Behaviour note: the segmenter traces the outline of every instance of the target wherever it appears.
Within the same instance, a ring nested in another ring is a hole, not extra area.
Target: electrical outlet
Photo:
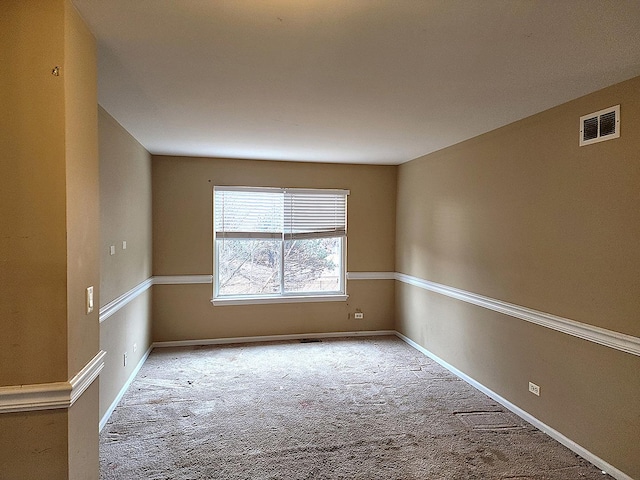
[[[540,396],[540,387],[537,385],[531,382],[529,382],[529,391],[534,394],[538,396]]]
[[[128,358],[127,357],[127,353],[125,352],[123,356],[123,366],[125,367],[127,366],[127,362]]]
[[[357,312],[354,314],[354,318],[357,319],[362,319],[364,318],[364,314],[361,312]]]
[[[133,346],[133,352],[135,353],[137,350],[137,343],[134,343]]]

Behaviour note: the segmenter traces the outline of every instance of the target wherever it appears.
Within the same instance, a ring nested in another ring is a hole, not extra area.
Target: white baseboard
[[[523,419],[571,450],[600,469],[618,480],[634,480],[634,479],[597,456],[556,430],[542,422],[535,417],[523,410],[475,380],[407,337],[399,332],[394,332],[398,337],[414,348],[438,363],[452,373],[471,385],[508,409]]]
[[[338,332],[292,334],[242,337],[207,339],[174,341],[154,342],[152,347],[172,347],[195,346],[218,345],[224,344],[247,343],[295,340],[311,338],[332,338],[349,337],[372,336],[396,335],[395,330],[377,330],[375,331],[362,331]]]
[[[99,423],[99,432],[103,429],[115,409],[139,372],[141,368],[147,359],[153,348],[152,345],[145,353],[142,357],[129,377],[116,397],[103,416]]]

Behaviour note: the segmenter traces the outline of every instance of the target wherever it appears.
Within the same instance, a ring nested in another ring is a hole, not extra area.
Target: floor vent
[[[300,340],[300,343],[317,343],[322,342],[322,340],[314,338],[305,338]]]
[[[588,145],[599,142],[620,137],[620,104],[612,107],[580,117],[580,146]]]

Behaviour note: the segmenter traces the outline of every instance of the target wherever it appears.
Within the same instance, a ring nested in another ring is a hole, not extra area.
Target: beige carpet
[[[367,479],[539,479],[610,479],[590,464],[393,336],[349,339],[325,339],[320,342],[302,343],[298,341],[154,350],[102,432],[100,440],[101,480],[166,479]]]

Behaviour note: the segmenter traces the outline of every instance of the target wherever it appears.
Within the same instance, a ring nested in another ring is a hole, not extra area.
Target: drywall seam
[[[101,323],[119,310],[128,303],[151,287],[154,283],[154,278],[150,277],[110,302],[99,309],[99,322]]]
[[[524,307],[488,297],[404,274],[396,272],[395,277],[398,281],[453,298],[520,319],[567,334],[640,357],[640,338],[558,316]]]
[[[0,413],[9,413],[29,411],[68,408],[72,406],[95,380],[103,369],[106,352],[101,350],[85,365],[82,370],[67,382],[56,382],[0,387]]]
[[[395,335],[414,348],[438,363],[451,372],[478,390],[482,392],[508,409],[549,436],[565,446],[600,469],[618,480],[632,480],[634,479],[578,444],[558,431],[542,422],[530,414],[483,385],[448,363],[428,350],[404,335],[396,331]]]
[[[99,431],[102,431],[112,414],[126,392],[144,364],[152,350],[154,346],[150,346],[149,348],[142,357],[121,389],[118,394],[105,413],[101,419],[99,423]]]

